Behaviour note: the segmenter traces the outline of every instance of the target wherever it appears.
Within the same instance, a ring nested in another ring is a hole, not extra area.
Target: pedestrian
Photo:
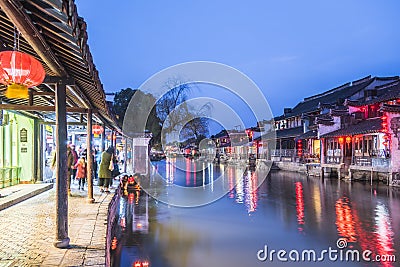
[[[76,170],[77,170],[76,179],[78,179],[79,189],[80,190],[84,190],[84,187],[87,174],[87,166],[84,155],[83,157],[82,155],[81,158],[80,158],[75,166]]]
[[[110,146],[107,150],[102,153],[100,165],[98,177],[99,175],[99,181],[100,191],[109,193],[109,187],[111,182],[112,176],[114,152],[114,147]]]
[[[94,175],[95,180],[98,180],[98,167],[97,156],[97,152],[95,148],[93,151],[92,149],[92,168]]]
[[[71,196],[71,189],[70,191],[71,180],[72,170],[74,158],[73,159],[73,154],[71,148],[71,146],[67,145],[67,181],[68,195]],[[56,174],[56,170],[55,169],[57,161],[57,156],[55,152],[54,151],[54,155],[51,168],[54,170],[54,175]]]
[[[73,158],[72,168],[71,171],[72,179],[75,181],[77,169],[75,167],[76,163],[77,165],[78,159],[79,159],[78,154],[75,149],[75,145],[73,144],[71,144],[70,147]]]

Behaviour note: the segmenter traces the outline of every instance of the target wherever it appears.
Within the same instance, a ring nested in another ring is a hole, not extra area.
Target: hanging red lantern
[[[38,85],[42,83],[45,77],[45,71],[41,63],[32,56],[31,55],[16,51],[2,51],[0,54],[0,83],[8,86],[5,96],[8,98],[28,98],[28,88]]]
[[[98,125],[93,125],[92,128],[92,132],[94,135],[98,135],[102,134],[104,130],[102,126]]]
[[[348,136],[346,138],[346,143],[349,144],[351,143],[351,138],[352,137]]]
[[[344,138],[343,137],[339,137],[338,140],[340,145],[341,143],[341,146],[344,142]]]
[[[298,139],[300,140],[297,140],[297,151],[298,149],[297,153],[299,157],[301,157],[303,153],[303,147],[302,140]]]
[[[384,134],[383,139],[385,140],[382,142],[383,146],[387,147],[390,141],[390,137],[388,125],[386,113],[381,116],[382,124],[381,122],[382,131]]]

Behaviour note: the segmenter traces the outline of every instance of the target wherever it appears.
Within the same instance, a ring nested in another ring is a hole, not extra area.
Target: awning
[[[27,53],[33,56],[41,62],[46,72],[46,77],[67,77],[69,80],[67,88],[67,99],[66,103],[67,109],[78,108],[93,109],[93,119],[98,122],[103,121],[107,126],[119,130],[113,114],[109,109],[104,91],[87,42],[86,22],[77,13],[77,8],[73,1],[49,1],[41,0],[19,1],[11,1],[0,1],[0,50],[12,50],[14,45],[15,26],[21,33],[19,40],[19,51]],[[25,99],[8,99],[4,97],[5,86],[0,85],[0,98],[4,104],[9,104],[27,107],[28,104],[33,106],[48,107],[45,112],[28,111],[32,115],[39,118],[52,118],[54,112],[50,111],[54,104],[54,89],[51,82],[40,85],[31,89],[33,96],[30,103]],[[80,122],[80,115],[72,112],[68,115]]]
[[[308,131],[305,133],[301,135],[296,138],[297,140],[306,139],[316,139],[317,137],[317,131],[315,130],[311,130],[309,131]]]
[[[334,131],[320,136],[321,138],[332,137],[347,136],[351,136],[360,134],[375,133],[380,132],[382,129],[382,125],[381,127],[382,122],[381,118],[372,118],[374,119],[370,119],[362,121],[357,124],[351,125],[345,128]]]
[[[255,141],[265,141],[274,139],[274,140],[278,139],[287,138],[295,138],[300,135],[303,134],[303,126],[299,126],[301,127],[297,127],[279,130],[269,132],[261,136],[254,139],[252,140]]]

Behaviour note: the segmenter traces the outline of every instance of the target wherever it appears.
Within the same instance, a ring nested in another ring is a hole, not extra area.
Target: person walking
[[[74,160],[73,154],[70,146],[68,144],[67,146],[67,181],[68,195],[71,196],[71,192],[70,188],[71,182],[72,169]],[[56,172],[56,170],[55,169],[57,161],[57,159],[56,161],[57,156],[55,152],[54,155],[51,168],[54,170],[54,177]]]
[[[99,175],[99,181],[100,191],[109,193],[109,187],[111,182],[112,176],[114,151],[115,151],[113,146],[109,146],[107,150],[102,153],[100,165],[98,177]]]
[[[84,187],[87,174],[87,166],[84,155],[83,157],[82,155],[81,157],[76,164],[75,167],[77,171],[76,175],[76,179],[78,179],[79,189],[80,190],[84,190]]]
[[[77,164],[79,157],[78,159],[78,154],[75,149],[75,145],[73,144],[71,144],[70,147],[73,158],[72,169],[71,168],[72,179],[75,181],[77,169],[75,167],[76,163]]]
[[[95,148],[93,151],[92,149],[92,168],[95,180],[98,180],[98,167],[97,156],[97,152]]]

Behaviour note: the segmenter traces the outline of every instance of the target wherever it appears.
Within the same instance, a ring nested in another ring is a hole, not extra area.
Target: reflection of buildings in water
[[[228,197],[230,198],[234,198],[235,196],[234,190],[235,186],[234,179],[234,172],[233,168],[228,168],[227,170],[228,180],[229,190]]]
[[[172,184],[174,183],[176,167],[175,168],[176,158],[172,157],[167,157],[166,160],[166,180],[167,184]]]
[[[206,176],[205,167],[205,163],[201,164],[203,165],[202,168],[203,166],[202,179],[202,185],[204,189],[205,186],[205,180],[206,182],[205,174]]]
[[[189,186],[190,184],[191,168],[191,163],[190,159],[186,159],[188,158],[184,159],[186,160],[186,186]]]
[[[347,242],[355,242],[357,241],[355,228],[354,222],[355,224],[355,219],[353,216],[351,208],[349,204],[349,200],[346,196],[336,201],[335,207],[336,211],[336,223],[337,229],[339,236],[343,237],[347,239]]]
[[[314,186],[313,195],[314,209],[315,213],[315,220],[319,225],[321,222],[322,217],[321,215],[322,211],[322,207],[321,194],[319,186]]]
[[[236,187],[235,185],[236,191],[236,202],[239,203],[243,203],[244,199],[244,187],[243,183],[244,179],[241,177],[237,175],[235,177],[236,183]]]
[[[214,173],[213,164],[210,163],[209,162],[207,167],[208,169],[208,174],[210,186],[211,191],[215,190],[214,189]]]
[[[197,166],[195,162],[193,165],[193,185],[196,186],[196,180],[197,172],[196,174],[197,170],[196,166]]]
[[[258,177],[256,172],[247,171],[246,175],[244,178],[245,184],[246,182],[245,191],[245,203],[248,213],[251,213],[256,211],[258,198],[257,194],[258,188]]]
[[[377,255],[394,255],[395,251],[393,238],[394,234],[392,227],[390,215],[387,208],[383,203],[379,202],[376,207],[375,212],[375,217],[373,222],[369,222],[369,217],[366,221],[362,221],[358,215],[355,205],[347,197],[343,197],[336,202],[336,223],[339,236],[346,238],[348,242],[356,242],[361,246],[362,251],[369,250],[372,252],[371,258],[373,258]],[[381,266],[394,266],[389,262],[381,262]]]
[[[394,234],[391,223],[390,215],[388,210],[386,206],[382,203],[378,203],[376,209],[375,208],[376,213],[375,220],[376,229],[375,231],[377,244],[376,246],[378,255],[395,255],[394,243],[393,238]],[[383,266],[393,266],[390,264],[383,264]]]
[[[303,190],[303,186],[301,182],[296,182],[295,185],[296,199],[296,203],[297,221],[299,226],[298,229],[301,233],[304,229],[303,228],[304,222],[305,224],[304,217],[304,203]]]

